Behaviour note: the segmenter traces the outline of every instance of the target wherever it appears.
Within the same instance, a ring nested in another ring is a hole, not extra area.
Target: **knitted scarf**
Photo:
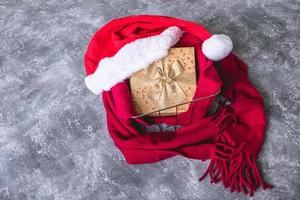
[[[227,100],[219,102],[218,110],[210,115],[206,114],[216,98],[214,96],[191,104],[187,112],[178,114],[175,121],[173,116],[131,118],[136,114],[133,108],[129,84],[127,80],[119,83],[109,90],[102,93],[103,102],[106,110],[108,131],[115,144],[120,150],[129,164],[137,164],[152,163],[178,155],[193,159],[204,160],[210,159],[210,163],[207,169],[199,180],[202,180],[209,175],[212,183],[222,182],[225,188],[230,188],[230,191],[242,192],[251,196],[261,185],[263,189],[271,188],[271,185],[263,181],[256,160],[264,142],[266,125],[266,119],[263,98],[250,82],[248,77],[246,64],[232,53],[217,63],[206,58],[201,51],[201,46],[204,40],[212,36],[205,28],[198,24],[170,17],[142,15],[143,16],[132,16],[113,20],[96,32],[89,44],[85,57],[85,67],[87,75],[92,74],[97,68],[99,61],[104,58],[113,56],[126,44],[138,39],[159,34],[168,27],[175,26],[180,27],[185,32],[175,47],[194,47],[196,56],[197,76],[197,88],[193,99],[211,95],[221,91],[221,95]],[[147,126],[154,123],[164,123],[172,125],[177,123],[182,127],[175,131],[164,132],[146,133],[136,124],[143,124]]]

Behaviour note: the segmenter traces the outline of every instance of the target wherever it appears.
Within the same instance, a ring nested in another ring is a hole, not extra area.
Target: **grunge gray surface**
[[[207,179],[199,184],[198,179],[209,163],[177,157],[154,164],[131,166],[127,165],[119,151],[115,148],[107,132],[105,114],[101,99],[87,90],[83,82],[84,75],[83,56],[89,41],[94,32],[111,19],[132,14],[157,14],[174,16],[202,23],[213,33],[225,33],[232,37],[234,44],[234,52],[248,63],[251,80],[264,96],[268,115],[268,127],[266,141],[258,160],[266,180],[275,185],[272,191],[259,190],[252,199],[277,200],[282,199],[287,200],[296,199],[300,192],[300,142],[299,129],[300,103],[299,81],[300,73],[299,60],[300,56],[299,41],[299,0],[234,0],[230,1],[220,0],[175,0],[171,1],[123,0],[86,1],[64,0],[0,0],[0,200],[50,199],[61,200],[67,199],[76,200],[82,199],[101,200],[170,200],[179,199],[196,200],[235,199],[250,199],[242,194],[232,194],[219,185],[212,187]]]

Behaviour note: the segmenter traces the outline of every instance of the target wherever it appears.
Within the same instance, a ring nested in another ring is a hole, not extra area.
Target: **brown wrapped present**
[[[153,63],[145,69],[137,72],[130,77],[130,84],[133,103],[134,108],[137,114],[147,114],[150,116],[158,116],[159,112],[150,113],[159,109],[162,116],[170,115],[174,115],[176,114],[176,105],[191,101],[194,95],[196,88],[195,58],[194,47],[181,47],[179,48],[170,48],[167,56]],[[179,113],[187,111],[190,103],[186,103],[177,107],[177,112]],[[170,107],[175,106],[169,109],[161,110]]]

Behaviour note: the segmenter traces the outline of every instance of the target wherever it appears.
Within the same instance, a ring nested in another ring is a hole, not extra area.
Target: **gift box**
[[[151,116],[155,116],[162,115],[162,116],[173,115],[187,111],[190,104],[188,102],[192,100],[196,89],[195,55],[193,47],[182,47],[178,48],[170,48],[167,56],[153,63],[145,69],[137,72],[130,77],[129,80],[133,104],[136,113],[140,115],[143,114]]]

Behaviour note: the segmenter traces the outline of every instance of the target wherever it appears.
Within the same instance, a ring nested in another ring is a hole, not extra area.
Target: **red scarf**
[[[136,114],[133,107],[127,80],[116,85],[111,90],[101,93],[107,114],[107,122],[108,130],[115,144],[121,151],[129,164],[135,164],[152,163],[178,155],[201,160],[211,159],[210,165],[200,180],[209,175],[212,183],[222,182],[225,188],[230,188],[230,191],[243,192],[251,196],[261,185],[264,190],[272,186],[262,180],[256,161],[265,137],[266,120],[263,99],[259,93],[249,81],[247,71],[247,66],[232,53],[221,61],[215,63],[205,57],[201,50],[201,43],[212,35],[207,30],[198,24],[174,18],[159,16],[144,16],[132,16],[114,20],[110,22],[96,32],[90,43],[85,56],[85,64],[87,76],[96,70],[98,62],[103,58],[112,56],[126,44],[140,38],[156,35],[171,26],[177,26],[186,32],[175,46],[195,47],[198,83],[194,98],[206,96],[213,94],[220,90],[222,95],[231,103],[220,103],[218,109],[213,116],[206,114],[216,97],[212,97],[190,105],[189,111],[178,115],[177,120],[172,117],[154,117],[143,120],[130,118]],[[172,124],[179,121],[183,127],[174,132],[144,133],[137,127],[136,122],[142,123],[146,125],[157,122]]]

